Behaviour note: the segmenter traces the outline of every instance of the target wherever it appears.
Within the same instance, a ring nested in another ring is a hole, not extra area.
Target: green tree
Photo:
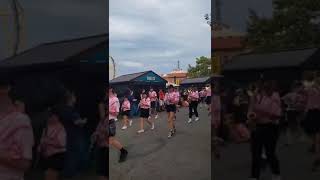
[[[188,73],[188,77],[193,78],[209,76],[212,74],[211,69],[211,59],[203,56],[196,58],[196,66],[191,66],[189,63]]]
[[[260,17],[253,10],[249,10],[249,20],[247,24],[248,40],[248,46],[249,46],[257,51],[269,51],[274,50],[295,48],[314,47],[319,47],[320,43],[320,23],[315,21],[320,18],[319,14],[320,10],[320,0],[274,0],[273,5],[274,9],[272,18]]]

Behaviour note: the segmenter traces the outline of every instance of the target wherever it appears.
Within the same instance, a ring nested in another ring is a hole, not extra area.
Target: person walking
[[[176,109],[176,105],[179,101],[179,97],[177,95],[174,91],[174,88],[171,84],[168,88],[168,92],[166,93],[165,98],[166,110],[168,114],[168,127],[169,131],[168,138],[171,138],[176,132],[176,130],[174,122],[175,115]]]
[[[150,114],[151,101],[149,97],[148,97],[146,93],[143,93],[142,96],[142,98],[139,104],[140,110],[140,130],[137,132],[140,134],[145,132],[144,127],[144,121],[145,121],[151,126],[151,130],[154,130],[155,126],[153,121],[150,119],[149,118]]]
[[[150,112],[150,119],[152,115],[156,120],[158,117],[157,106],[157,102],[158,100],[156,90],[155,92],[151,86],[149,93],[148,94],[148,95],[150,99],[151,103]]]
[[[281,114],[281,105],[278,103],[281,99],[275,99],[274,93],[271,82],[264,82],[261,92],[260,92],[250,97],[250,107],[249,114],[254,114],[253,118],[249,118],[256,125],[252,128],[251,137],[251,154],[252,158],[251,167],[251,175],[250,179],[254,180],[258,180],[260,177],[262,154],[263,149],[265,150],[266,156],[271,168],[273,176],[272,177],[273,180],[280,180],[280,167],[278,158],[276,154],[277,143],[279,136],[279,121]]]
[[[125,130],[129,127],[127,126],[131,126],[132,124],[132,120],[129,120],[130,114],[130,110],[131,106],[130,102],[127,97],[125,97],[121,107],[123,118],[123,127],[120,129]]]
[[[114,94],[113,88],[110,87],[109,90],[109,106],[108,110],[109,124],[109,144],[120,151],[120,156],[119,161],[120,163],[125,161],[127,158],[128,152],[119,141],[115,138],[116,132],[116,125],[115,120],[119,114],[120,105],[119,100]]]
[[[189,104],[189,118],[188,123],[191,123],[192,121],[192,119],[193,113],[196,117],[195,121],[199,121],[199,116],[197,108],[198,106],[199,98],[199,94],[195,87],[192,88],[191,88],[189,92],[188,99],[190,103]]]

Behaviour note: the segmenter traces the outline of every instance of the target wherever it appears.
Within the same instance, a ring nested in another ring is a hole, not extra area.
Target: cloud
[[[118,0],[116,1],[110,1],[110,54],[115,57],[116,61],[120,61],[125,60],[143,63],[143,67],[133,69],[128,67],[124,67],[119,62],[119,73],[130,73],[147,70],[151,69],[162,73],[167,73],[176,68],[177,61],[180,60],[182,68],[186,69],[188,64],[195,64],[195,58],[201,56],[210,56],[211,50],[211,34],[209,25],[207,25],[203,15],[211,11],[211,5],[209,0]]]
[[[136,62],[132,61],[119,61],[119,65],[126,67],[140,67],[138,68],[143,67],[143,63]]]

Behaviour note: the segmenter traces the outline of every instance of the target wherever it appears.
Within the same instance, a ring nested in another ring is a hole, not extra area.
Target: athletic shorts
[[[130,110],[126,110],[128,111],[123,111],[122,114],[124,116],[130,116]]]
[[[150,109],[145,109],[141,108],[140,111],[140,117],[143,118],[148,118],[150,115]]]
[[[176,112],[176,105],[174,104],[169,104],[171,105],[166,105],[166,111],[169,112]]]
[[[151,101],[151,108],[154,109],[156,108],[156,101]]]
[[[62,171],[64,169],[65,157],[65,152],[61,153],[58,153],[48,157],[44,159],[44,165],[45,170],[52,169],[58,171]]]
[[[210,105],[211,103],[211,96],[207,96],[206,99],[206,104]]]
[[[108,167],[109,163],[108,158],[109,152],[107,147],[100,147],[98,148],[97,149],[97,156],[96,160],[97,166],[96,171],[98,176],[108,177],[109,173],[109,169]]]
[[[109,126],[108,130],[109,128],[108,137],[114,137],[116,134],[116,124],[114,119],[110,119],[112,120],[109,120]]]

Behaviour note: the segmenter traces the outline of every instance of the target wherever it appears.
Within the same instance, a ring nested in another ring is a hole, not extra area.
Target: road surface
[[[176,126],[178,134],[170,139],[167,138],[168,132],[167,126],[166,113],[160,113],[159,117],[155,122],[156,127],[155,130],[150,130],[148,124],[146,124],[146,132],[142,134],[138,134],[136,133],[139,128],[139,120],[134,118],[133,126],[124,131],[120,129],[123,122],[117,122],[117,133],[116,137],[125,145],[129,152],[128,158],[126,162],[120,164],[118,163],[119,153],[116,149],[110,148],[109,155],[109,163],[110,179],[113,180],[211,180],[211,131],[210,120],[207,110],[203,108],[199,110],[200,121],[189,124],[185,123],[188,119],[188,108],[181,108],[177,115]]]

